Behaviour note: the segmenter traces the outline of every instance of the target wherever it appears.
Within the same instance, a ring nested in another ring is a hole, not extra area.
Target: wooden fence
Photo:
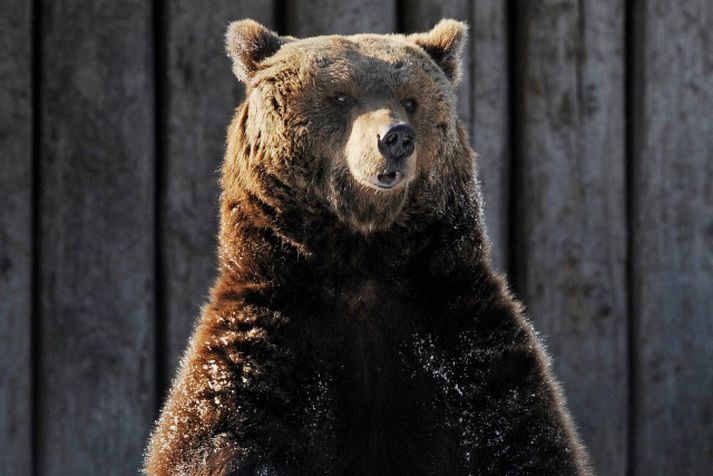
[[[441,16],[462,19],[472,25],[465,78],[458,91],[460,112],[477,152],[495,258],[546,339],[578,425],[600,475],[709,475],[713,464],[713,2],[706,0],[485,0],[247,1],[0,0],[0,449],[0,475],[135,475],[150,428],[215,272],[218,177],[226,125],[242,94],[222,50],[223,33],[229,20],[250,17],[290,35],[428,30]]]

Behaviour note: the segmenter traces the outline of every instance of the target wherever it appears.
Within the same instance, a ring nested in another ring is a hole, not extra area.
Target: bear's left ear
[[[443,19],[431,30],[427,32],[408,35],[406,38],[421,47],[439,66],[453,83],[457,83],[460,79],[462,72],[462,51],[467,40],[468,31],[468,27],[466,23],[450,19]]]
[[[233,72],[239,80],[245,83],[253,76],[259,63],[277,52],[282,45],[295,39],[291,37],[282,37],[255,21],[247,19],[231,23],[226,34],[226,52],[233,62]]]

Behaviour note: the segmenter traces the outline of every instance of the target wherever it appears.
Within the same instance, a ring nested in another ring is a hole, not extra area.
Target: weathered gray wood
[[[2,209],[0,213],[0,449],[0,475],[24,475],[31,473],[31,384],[32,266],[32,74],[31,70],[32,52],[31,3],[20,0],[0,0],[0,75],[0,202]]]
[[[508,34],[506,9],[507,3],[501,0],[475,0],[472,4],[470,38],[471,76],[471,142],[478,155],[478,172],[485,204],[485,217],[489,236],[492,242],[492,255],[494,264],[501,270],[508,270],[510,203],[510,159],[508,75]]]
[[[230,0],[212,1],[209,9],[203,3],[186,0],[171,0],[166,6],[165,59],[167,71],[158,73],[165,78],[164,139],[162,170],[163,195],[160,199],[162,220],[161,237],[165,368],[164,376],[172,377],[215,274],[218,221],[219,170],[223,155],[226,129],[235,108],[242,99],[243,89],[238,84],[224,51],[224,33],[229,22],[243,18],[251,18],[274,28],[274,7],[272,1],[258,0],[235,2]]]
[[[39,438],[35,460],[41,475],[136,475],[155,409],[154,348],[154,150],[152,22],[151,3],[135,0],[70,1],[45,3],[42,9],[41,158],[38,172],[41,176],[40,287],[42,291],[39,368]]]
[[[635,341],[635,414],[633,475],[709,475],[713,466],[713,54],[713,4],[707,0],[687,0],[676,2],[637,2],[633,17],[636,32],[632,54],[635,70],[632,92],[634,137],[632,172],[632,270]]]
[[[518,289],[536,326],[544,335],[554,359],[554,369],[563,384],[573,414],[599,474],[616,475],[625,473],[627,457],[627,358],[626,229],[623,55],[624,51],[623,0],[587,1],[544,0],[518,3],[517,46],[519,75],[517,89],[519,151],[516,236]]]
[[[299,0],[286,0],[286,21],[289,33],[296,36],[301,37],[329,34],[350,34],[366,32],[381,33],[393,33],[396,28],[396,0],[365,0],[357,2],[347,1],[339,2],[331,0],[318,0],[306,2]]]

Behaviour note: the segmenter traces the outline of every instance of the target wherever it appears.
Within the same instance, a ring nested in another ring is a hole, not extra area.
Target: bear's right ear
[[[246,82],[251,78],[260,62],[276,53],[284,44],[294,39],[290,37],[282,37],[255,21],[248,19],[234,22],[229,25],[226,35],[226,52],[233,62],[233,72],[240,81]]]

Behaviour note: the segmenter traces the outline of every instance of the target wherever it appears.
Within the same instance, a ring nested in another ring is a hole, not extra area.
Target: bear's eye
[[[349,96],[345,94],[341,93],[337,93],[331,97],[331,101],[340,106],[345,106],[351,104],[352,100],[353,99]]]
[[[417,105],[414,99],[405,99],[401,101],[401,103],[407,113],[413,113],[416,109]]]

